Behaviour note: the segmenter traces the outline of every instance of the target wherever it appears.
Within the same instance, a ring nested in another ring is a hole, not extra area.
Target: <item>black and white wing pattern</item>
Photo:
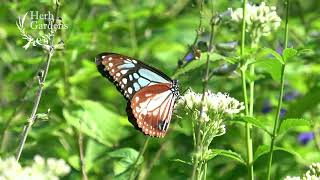
[[[128,100],[130,107],[126,107],[129,109],[128,115],[134,117],[134,125],[136,125],[146,134],[151,136],[162,137],[165,135],[169,126],[175,101],[179,95],[179,90],[177,81],[173,80],[160,71],[133,58],[113,53],[101,53],[96,58],[96,64],[99,71],[102,75],[106,77],[115,84],[117,88],[124,96]]]

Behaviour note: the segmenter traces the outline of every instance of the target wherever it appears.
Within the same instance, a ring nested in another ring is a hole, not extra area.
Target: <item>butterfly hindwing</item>
[[[141,128],[144,133],[153,136],[162,137],[165,135],[170,123],[173,108],[176,97],[174,93],[172,93],[172,84],[166,83],[161,83],[146,87],[141,90],[134,95],[131,102],[131,106],[132,112],[137,121],[138,128]]]

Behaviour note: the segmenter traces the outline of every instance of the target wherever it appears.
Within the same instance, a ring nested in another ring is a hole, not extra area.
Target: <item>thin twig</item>
[[[47,59],[44,68],[40,70],[37,77],[38,77],[39,86],[36,95],[34,102],[34,103],[31,114],[27,121],[27,123],[24,127],[22,133],[22,134],[16,155],[16,161],[19,161],[20,157],[26,141],[29,132],[36,119],[36,115],[41,98],[44,85],[48,72],[51,60],[54,53],[53,42],[54,37],[55,35],[55,31],[51,31],[53,32],[49,42],[50,46],[50,50],[47,53]],[[56,2],[55,17],[54,24],[56,23],[57,17],[57,13],[58,15],[60,5],[58,0]]]
[[[273,151],[275,142],[279,128],[280,124],[280,115],[282,104],[283,94],[284,90],[285,70],[285,68],[286,64],[282,64],[281,71],[280,91],[279,93],[277,111],[276,116],[275,118],[271,142],[269,153],[268,161],[267,180],[270,180],[271,178],[271,171],[273,155]],[[285,25],[284,44],[284,48],[287,48],[288,44],[288,35],[289,9],[289,0],[286,0],[285,5],[286,3],[286,18]]]
[[[252,180],[254,179],[253,162],[253,152],[252,141],[251,132],[252,126],[250,123],[246,123],[245,126],[246,133],[247,157],[248,178],[248,179]],[[249,105],[247,93],[246,80],[246,75],[247,65],[244,61],[244,59],[242,59],[241,75],[242,83],[242,90],[244,99],[245,109],[245,113],[248,117],[250,115],[253,109],[253,84],[251,82],[250,84],[250,88],[251,96],[250,101],[251,101],[250,105],[250,109],[252,109],[252,110],[249,111]],[[245,20],[246,12],[246,8],[247,0],[243,0],[242,9],[243,7],[242,22],[241,39],[241,43],[240,52],[241,58],[244,58],[245,52],[245,41],[246,35],[245,37],[246,24]],[[251,68],[251,72],[252,72],[253,68],[252,66]]]
[[[165,139],[165,142],[161,144],[160,148],[159,148],[151,162],[148,166],[148,168],[144,174],[143,177],[140,178],[140,180],[143,180],[148,178],[149,174],[154,166],[156,162],[158,162],[163,151],[167,148],[167,144],[169,143],[168,139],[169,138]]]
[[[83,180],[88,180],[88,178],[86,172],[86,167],[84,155],[83,144],[83,140],[82,125],[82,120],[79,121],[80,125],[78,137],[79,152],[80,162],[81,168]]]
[[[196,46],[197,43],[199,38],[202,33],[203,29],[202,30],[203,14],[203,0],[201,0],[200,4],[199,5],[200,12],[199,15],[199,23],[197,28],[196,29],[196,35],[193,42],[191,46],[190,45],[188,49],[181,60],[180,58],[181,63],[182,61],[182,63],[183,64],[179,65],[175,72],[186,63],[184,60],[188,55],[189,54],[191,49]]]
[[[135,171],[136,171],[138,167],[138,163],[140,159],[140,158],[144,153],[148,145],[149,141],[151,138],[152,137],[148,136],[145,141],[143,147],[140,149],[139,154],[137,158],[133,164],[132,166],[133,166],[128,179],[131,180],[131,179],[135,179]]]
[[[200,111],[199,119],[198,124],[196,124],[197,131],[196,140],[196,154],[195,159],[193,165],[193,169],[191,179],[195,179],[195,178],[199,163],[199,155],[198,153],[202,151],[202,146],[200,142],[201,138],[201,122],[199,121],[203,121],[201,119],[203,112],[204,109],[203,104],[208,86],[209,79],[210,65],[210,56],[212,49],[213,41],[215,26],[215,16],[213,10],[213,1],[212,4],[212,10],[211,29],[210,38],[207,55],[206,64],[205,75],[203,83],[203,87],[202,96],[201,100],[202,104]]]

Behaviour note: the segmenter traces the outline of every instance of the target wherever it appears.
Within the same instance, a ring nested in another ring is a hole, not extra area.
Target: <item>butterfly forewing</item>
[[[115,84],[120,92],[128,99],[128,105],[127,110],[129,119],[131,123],[136,126],[147,135],[159,137],[163,137],[166,133],[169,126],[175,101],[179,94],[177,82],[172,80],[162,72],[139,61],[133,58],[113,53],[101,53],[95,59],[99,72]]]
[[[159,83],[170,83],[173,81],[164,74],[158,70],[130,57],[112,53],[102,53],[96,57],[96,63],[101,74],[105,76],[114,83],[127,99],[132,99],[133,95],[143,87]]]

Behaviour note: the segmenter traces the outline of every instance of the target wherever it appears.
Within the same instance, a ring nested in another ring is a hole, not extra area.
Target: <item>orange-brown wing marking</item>
[[[132,113],[137,120],[138,127],[141,128],[144,133],[153,136],[160,137],[164,137],[168,128],[171,118],[175,99],[176,99],[175,95],[171,92],[172,84],[166,83],[161,83],[159,84],[151,85],[142,89],[135,94],[132,99],[131,102]]]

